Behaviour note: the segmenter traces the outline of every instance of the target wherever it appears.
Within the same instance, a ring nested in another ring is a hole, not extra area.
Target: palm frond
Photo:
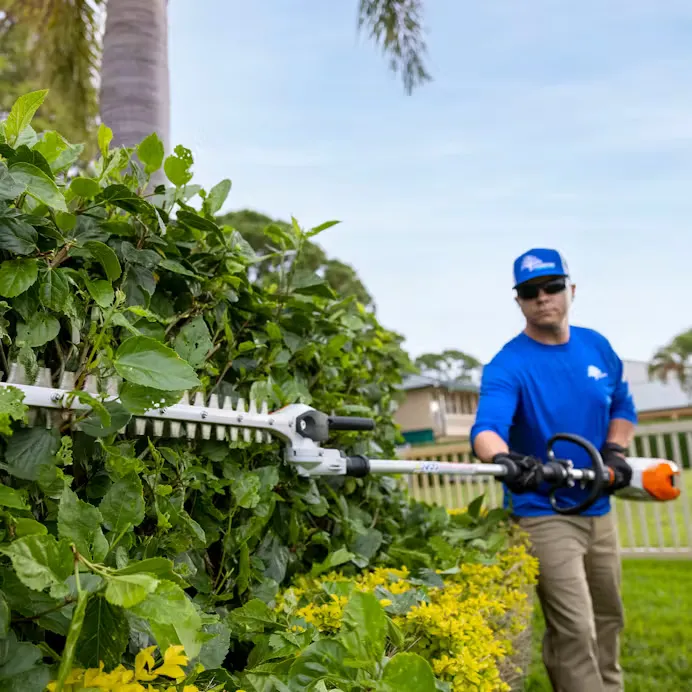
[[[692,330],[688,330],[677,335],[666,345],[655,352],[648,366],[648,374],[651,379],[656,379],[662,382],[667,382],[670,375],[674,376],[682,387],[687,390],[692,389]]]
[[[99,11],[105,0],[8,0],[6,12],[9,17],[30,28],[27,49],[32,61],[32,78],[46,88],[60,95],[60,99],[70,107],[76,129],[87,131],[94,121],[98,112],[98,96],[97,85],[100,62],[100,40]]]
[[[358,23],[360,30],[366,29],[369,35],[389,58],[390,67],[395,73],[401,72],[406,92],[410,94],[416,86],[432,79],[423,65],[423,57],[426,51],[421,20],[422,12],[422,0],[360,0]]]

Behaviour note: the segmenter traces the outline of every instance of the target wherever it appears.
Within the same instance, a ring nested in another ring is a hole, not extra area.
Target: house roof
[[[623,360],[624,372],[626,378],[637,409],[641,412],[682,408],[692,406],[692,397],[684,391],[674,376],[669,377],[668,382],[662,382],[655,380],[650,380],[648,373],[648,363],[644,361]]]
[[[623,360],[624,373],[629,385],[638,412],[678,409],[692,406],[692,396],[686,393],[675,378],[672,375],[666,383],[655,380],[650,380],[648,373],[648,365],[647,361]],[[466,381],[451,381],[441,382],[429,376],[414,374],[406,377],[401,386],[403,390],[408,391],[430,387],[441,387],[450,391],[460,391],[479,392],[478,384]]]
[[[423,389],[429,387],[440,387],[452,391],[462,391],[477,392],[479,388],[474,382],[455,380],[441,381],[429,376],[416,374],[405,377],[401,386],[406,391],[418,389]]]

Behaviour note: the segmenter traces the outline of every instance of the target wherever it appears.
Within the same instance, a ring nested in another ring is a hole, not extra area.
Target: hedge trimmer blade
[[[213,393],[206,398],[202,392],[196,392],[190,402],[190,394],[186,391],[177,404],[152,408],[141,414],[132,416],[131,422],[117,431],[138,436],[211,439],[213,434],[215,439],[237,441],[241,434],[246,442],[251,442],[253,437],[257,443],[270,440],[270,435],[264,431],[272,428],[267,403],[251,401],[247,407],[244,398],[238,398],[234,404],[231,399]],[[97,378],[88,375],[81,390],[75,389],[76,373],[67,371],[62,374],[59,388],[52,387],[53,376],[49,368],[41,368],[34,383],[28,384],[24,367],[13,362],[6,382],[0,382],[0,386],[13,386],[24,394],[24,403],[29,407],[28,422],[31,427],[41,423],[49,428],[60,427],[81,415],[88,414],[94,410],[94,404],[79,398],[80,393],[88,394],[102,404],[119,403],[118,394],[121,381],[117,377],[109,378],[105,383],[106,396],[100,396]],[[79,422],[73,422],[74,429],[79,430],[81,426]]]
[[[348,456],[338,449],[320,447],[334,431],[372,431],[375,426],[373,419],[328,415],[304,404],[291,404],[270,413],[267,403],[250,401],[247,407],[243,399],[232,402],[213,393],[207,396],[197,391],[191,401],[187,391],[178,403],[156,405],[132,417],[131,423],[112,431],[159,438],[199,438],[236,441],[241,433],[246,442],[265,442],[276,436],[283,441],[285,460],[302,476],[345,476],[362,477],[373,474],[411,474],[452,475],[462,477],[485,476],[508,480],[516,470],[504,464],[443,462],[434,460],[374,460],[361,455]],[[76,375],[65,371],[61,378],[61,388],[53,388],[51,373],[45,368],[40,371],[35,383],[27,384],[24,369],[13,363],[7,382],[0,382],[1,387],[14,387],[23,394],[23,403],[31,409],[27,420],[32,427],[42,423],[49,427],[61,427],[68,424],[78,429],[86,424],[86,417],[97,415],[100,408],[118,404],[119,381],[114,378],[105,382],[106,395],[99,395],[97,379],[87,377],[81,390],[75,389]],[[612,471],[605,467],[599,452],[585,439],[569,433],[558,433],[548,442],[547,460],[542,469],[543,479],[550,489],[551,504],[557,513],[576,514],[591,506],[613,480]],[[636,458],[627,459],[633,469],[632,483],[619,494],[625,499],[666,501],[676,499],[680,493],[678,485],[679,469],[675,463],[664,459]],[[592,468],[575,468],[570,460],[556,459],[551,448],[559,439],[582,446],[592,460]],[[555,492],[578,484],[589,489],[588,497],[576,506],[558,507]]]

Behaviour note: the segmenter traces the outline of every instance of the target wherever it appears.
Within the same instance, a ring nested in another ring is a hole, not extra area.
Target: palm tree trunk
[[[113,145],[131,147],[135,146],[151,133],[156,132],[163,142],[167,153],[169,149],[169,93],[167,0],[108,0],[102,55],[100,104],[101,119],[113,132]]]

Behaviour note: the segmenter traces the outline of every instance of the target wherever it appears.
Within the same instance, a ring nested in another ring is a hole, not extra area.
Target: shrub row
[[[181,648],[170,647],[159,662],[154,660],[155,645],[137,653],[132,669],[120,665],[111,672],[99,668],[73,670],[67,680],[78,683],[67,692],[91,685],[118,692],[229,690],[295,692],[333,689],[348,692],[375,690],[382,692],[508,692],[524,672],[515,662],[517,637],[525,631],[532,612],[527,590],[536,582],[537,562],[527,551],[526,536],[504,526],[500,511],[487,516],[455,514],[434,538],[457,565],[443,569],[420,569],[377,567],[348,575],[339,570],[317,577],[302,574],[267,603],[257,598],[230,612],[226,620],[233,641],[251,647],[244,671],[206,670],[200,665],[191,667]],[[505,539],[491,558],[488,552],[488,536]],[[474,541],[484,557],[469,546]],[[173,688],[166,676],[179,683]],[[473,506],[473,513],[480,507],[478,500]]]
[[[18,389],[0,388],[0,684],[8,692],[38,692],[98,685],[123,692],[145,689],[239,689],[268,691],[266,669],[252,627],[267,630],[270,649],[288,640],[314,647],[357,646],[344,630],[323,632],[303,616],[305,633],[281,629],[291,614],[282,611],[297,579],[309,577],[312,591],[325,588],[324,576],[336,570],[353,584],[377,568],[407,570],[406,582],[423,588],[409,596],[411,609],[441,602],[440,579],[450,579],[448,595],[464,585],[448,571],[501,560],[508,538],[501,513],[480,517],[479,506],[459,517],[411,502],[396,478],[300,479],[283,461],[279,444],[240,437],[225,440],[133,434],[133,419],[154,404],[178,401],[184,392],[267,403],[270,408],[301,401],[321,410],[376,418],[376,434],[338,433],[329,443],[348,452],[392,457],[398,436],[392,417],[402,375],[412,368],[398,335],[385,329],[355,297],[337,294],[327,281],[298,260],[305,246],[334,223],[309,229],[269,225],[264,231],[271,262],[256,253],[237,230],[216,219],[232,186],[227,179],[206,190],[192,183],[193,154],[180,145],[168,157],[154,134],[133,150],[110,147],[111,132],[102,125],[98,135],[99,158],[86,169],[75,168],[81,148],[55,132],[35,132],[29,123],[46,92],[34,92],[19,99],[0,128],[0,367],[18,363],[29,382],[50,372],[54,386],[74,372],[75,396],[92,408],[88,414],[64,420],[26,409]],[[373,657],[411,634],[387,607],[360,591],[349,596],[349,614],[368,608],[387,628],[387,642],[379,637],[365,644],[376,690],[414,669],[427,671],[429,657],[440,680],[455,681],[463,664],[450,640],[446,661],[440,636],[436,649],[409,651],[385,672]],[[274,671],[276,690],[290,689],[289,670]],[[171,185],[151,190],[150,175],[162,169]],[[499,656],[503,638],[488,610],[488,625]],[[119,403],[103,398],[117,377]],[[328,675],[311,689],[331,689]],[[302,658],[288,651],[279,666]],[[96,382],[97,392],[83,391],[85,382]]]

